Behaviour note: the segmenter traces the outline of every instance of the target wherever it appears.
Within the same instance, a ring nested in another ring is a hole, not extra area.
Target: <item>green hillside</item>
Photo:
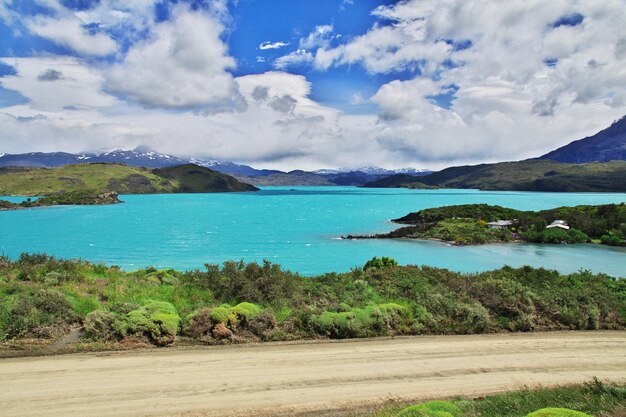
[[[255,187],[237,180],[230,176],[202,167],[190,164],[158,169],[151,169],[140,167],[132,167],[121,164],[92,163],[91,164],[68,165],[56,168],[13,167],[0,168],[0,195],[19,195],[28,196],[47,195],[59,193],[92,190],[103,192],[116,192],[120,194],[188,193],[255,191]]]
[[[359,236],[345,236],[350,239],[379,238],[394,238],[433,239],[460,244],[480,244],[496,242],[524,241],[538,243],[575,243],[592,242],[615,246],[626,246],[626,203],[591,206],[583,205],[571,207],[561,207],[539,211],[524,211],[484,204],[471,204],[448,206],[426,209],[410,213],[392,222],[409,225],[383,234]],[[567,230],[545,227],[556,220],[563,220],[571,227]],[[508,227],[498,228],[490,228],[488,223],[498,220],[510,220]]]
[[[424,185],[447,188],[459,188],[489,190],[533,191],[570,192],[626,192],[626,161],[614,161],[603,163],[569,164],[545,160],[530,160],[517,162],[508,162],[470,166],[453,167],[425,176],[412,179],[399,176],[395,182],[392,177],[383,183],[379,182],[369,183],[364,187],[391,187],[420,188]]]

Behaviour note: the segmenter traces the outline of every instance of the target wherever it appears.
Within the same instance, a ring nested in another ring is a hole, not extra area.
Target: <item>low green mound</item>
[[[410,406],[401,411],[398,415],[398,417],[456,417],[461,415],[461,411],[459,407],[452,402],[444,401],[433,401],[425,403]]]
[[[588,414],[577,411],[572,410],[563,408],[545,408],[540,410],[533,412],[527,415],[527,417],[593,417]]]

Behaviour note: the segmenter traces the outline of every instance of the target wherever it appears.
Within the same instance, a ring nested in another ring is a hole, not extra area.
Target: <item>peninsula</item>
[[[433,240],[439,240],[459,245],[483,244],[488,243],[521,241],[537,243],[577,243],[590,242],[618,246],[626,246],[626,203],[593,206],[583,205],[572,207],[561,207],[536,212],[516,210],[495,205],[479,204],[469,204],[426,209],[415,212],[391,221],[400,224],[408,225],[387,233],[371,235],[348,235],[343,238],[350,239],[389,238],[403,238]]]

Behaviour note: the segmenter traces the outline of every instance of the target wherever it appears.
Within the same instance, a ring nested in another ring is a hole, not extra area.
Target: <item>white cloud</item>
[[[262,43],[257,47],[261,50],[276,49],[278,49],[289,45],[289,43],[281,42],[282,41],[274,42],[267,41]]]
[[[361,105],[366,103],[370,100],[364,98],[361,92],[356,92],[352,94],[352,95],[349,102],[353,105]]]
[[[114,65],[108,73],[108,88],[112,91],[148,107],[181,108],[232,108],[242,104],[235,84],[229,70],[235,67],[235,60],[228,55],[227,47],[219,37],[225,28],[213,18],[200,12],[193,12],[181,6],[174,11],[172,20],[154,26],[148,39],[137,43],[129,50],[122,62]]]
[[[290,67],[302,65],[307,65],[315,61],[314,55],[310,50],[326,48],[330,47],[331,41],[338,35],[333,35],[333,25],[321,25],[315,27],[315,29],[307,36],[299,40],[299,45],[298,49],[280,57],[274,61],[274,67],[282,70]]]
[[[99,33],[91,34],[82,26],[82,22],[77,18],[70,16],[58,18],[38,16],[30,20],[27,24],[30,31],[37,35],[48,39],[60,45],[66,46],[82,55],[102,56],[111,55],[117,51],[117,43],[107,35],[103,33]]]
[[[300,39],[299,44],[300,49],[312,49],[320,47],[328,47],[333,36],[333,31],[334,29],[332,25],[322,25],[318,26],[305,38]]]
[[[291,67],[299,65],[308,64],[314,61],[314,57],[311,53],[304,49],[299,49],[286,55],[280,57],[275,60],[273,64],[275,68],[283,70]]]
[[[104,93],[100,90],[104,79],[100,71],[85,64],[75,58],[67,57],[43,57],[39,58],[4,58],[0,61],[15,68],[17,74],[0,78],[0,85],[8,89],[18,91],[30,100],[29,107],[37,112],[63,112],[67,107],[96,108],[106,108],[116,104],[117,100],[110,95]],[[50,77],[45,74],[56,74],[56,77]]]

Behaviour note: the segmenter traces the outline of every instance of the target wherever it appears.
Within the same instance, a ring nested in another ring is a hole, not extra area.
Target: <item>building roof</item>
[[[510,220],[497,220],[499,221],[495,221],[487,223],[488,225],[495,226],[510,226],[514,223]]]
[[[563,220],[554,220],[550,225],[546,226],[547,229],[554,228],[560,228],[566,230],[567,230],[571,227]]]

